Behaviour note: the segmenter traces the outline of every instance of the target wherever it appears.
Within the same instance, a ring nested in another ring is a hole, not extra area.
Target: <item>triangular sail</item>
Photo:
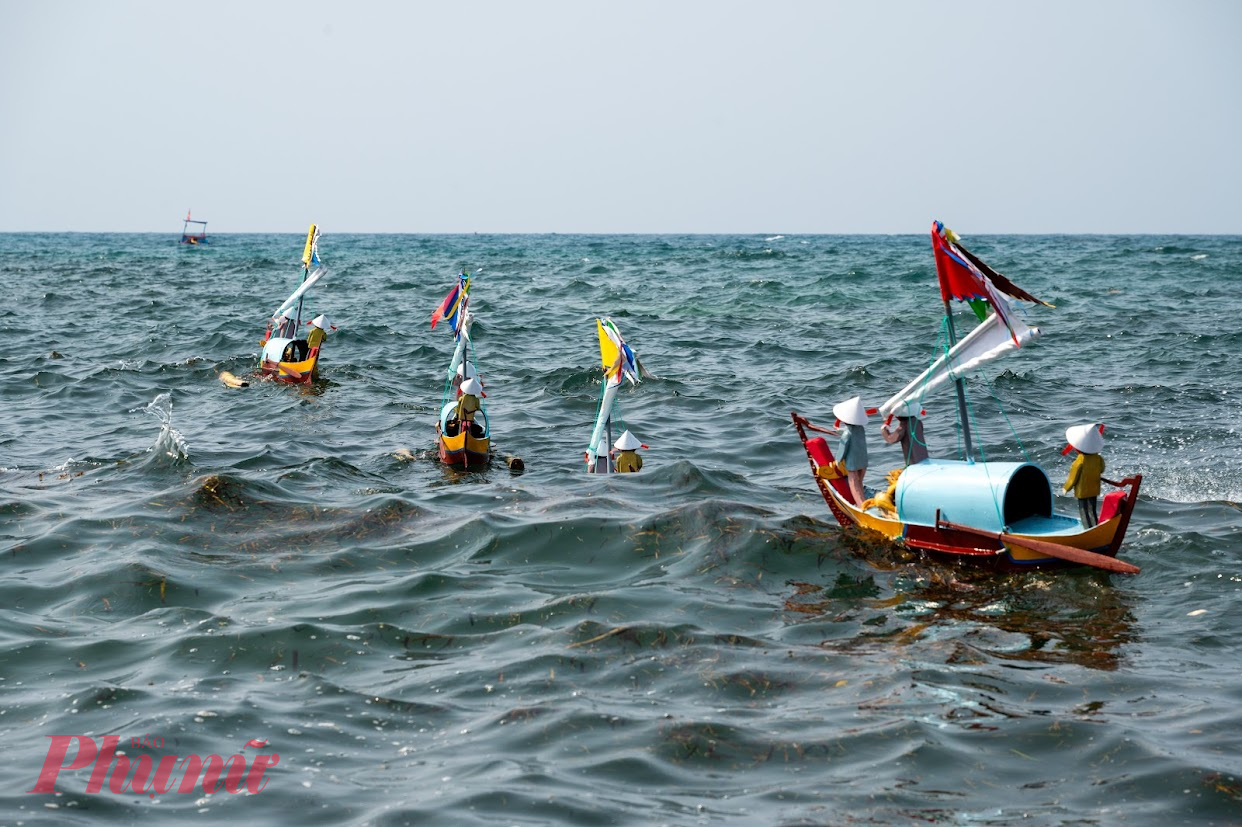
[[[958,411],[966,457],[971,458],[972,448],[966,401],[964,375],[982,364],[1032,341],[1040,335],[1040,330],[1028,326],[1015,315],[1006,296],[1050,306],[1019,287],[985,264],[961,245],[960,238],[940,221],[933,221],[931,232],[934,259],[944,307],[948,349],[926,370],[880,407],[880,413],[890,417],[910,402],[921,404],[922,397],[951,380],[955,385]],[[970,303],[982,323],[959,341],[954,325],[951,307],[953,299]]]
[[[987,319],[942,355],[904,388],[880,406],[879,411],[882,416],[887,417],[903,409],[907,401],[920,405],[925,396],[950,381],[957,381],[981,365],[1032,341],[1042,334],[1038,328],[1027,326],[1020,318],[1012,317],[1008,329],[997,314],[989,314]]]
[[[596,319],[598,336],[599,340],[602,366],[606,373],[611,373],[613,367],[617,364],[620,353],[620,348],[618,342],[614,341],[615,327],[611,330],[605,329],[603,321]]]
[[[607,377],[616,375],[619,381],[622,375],[633,384],[637,384],[642,370],[637,358],[631,348],[626,344],[614,322],[609,318],[603,320],[597,319],[597,324],[601,353],[601,361]]]
[[[273,320],[287,314],[301,298],[327,274],[327,269],[320,260],[317,247],[320,234],[319,229],[316,224],[311,224],[308,233],[302,258],[303,268],[303,280],[290,296],[283,301],[272,315]],[[294,320],[300,325],[302,319],[298,318]],[[313,272],[309,271],[312,265],[316,268]]]

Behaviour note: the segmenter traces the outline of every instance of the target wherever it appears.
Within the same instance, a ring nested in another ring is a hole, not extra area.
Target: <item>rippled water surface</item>
[[[5,571],[0,590],[0,824],[262,823],[413,825],[1242,824],[1242,441],[1241,239],[1233,237],[966,237],[971,250],[1054,307],[1028,312],[1045,337],[973,378],[971,401],[992,459],[1029,455],[1059,484],[1069,464],[1060,453],[1067,425],[1105,420],[1108,472],[1145,476],[1123,557],[1143,568],[1132,578],[1082,570],[995,574],[926,559],[837,527],[815,488],[788,412],[830,423],[832,403],[856,394],[878,405],[931,359],[941,316],[928,236],[335,236],[325,227],[320,251],[331,272],[309,304],[335,321],[315,385],[226,388],[217,374],[253,372],[266,316],[297,283],[300,234],[219,236],[197,249],[157,235],[0,235],[0,273],[9,294],[0,312],[0,548]],[[55,735],[118,736],[126,757],[280,755],[260,793],[88,790],[91,767],[62,770],[54,794],[31,793]],[[474,271],[475,340],[498,451],[524,458],[526,470],[448,471],[434,457],[434,421],[452,340],[428,319],[462,267]],[[650,446],[642,474],[593,479],[581,470],[601,382],[595,316],[612,316],[655,377],[621,394],[624,422]],[[927,430],[933,456],[956,450],[948,398],[930,400]],[[872,429],[872,483],[899,460]]]

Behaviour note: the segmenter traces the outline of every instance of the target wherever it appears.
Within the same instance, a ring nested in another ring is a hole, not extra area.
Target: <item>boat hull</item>
[[[1019,570],[1077,565],[1022,544],[1024,539],[1037,543],[1051,543],[1115,558],[1123,542],[1141,482],[1141,476],[1130,477],[1106,497],[1099,525],[1084,530],[1076,519],[1052,513],[1048,503],[1039,502],[1034,513],[1002,513],[988,500],[1006,539],[983,536],[975,532],[943,527],[941,507],[928,504],[925,494],[911,495],[910,515],[876,508],[864,510],[854,503],[844,478],[831,479],[835,474],[824,470],[835,460],[822,437],[808,437],[809,422],[795,413],[792,418],[808,457],[816,483],[835,518],[843,526],[856,526],[912,549],[979,564]],[[980,505],[969,503],[969,485],[964,495],[960,477],[954,481],[955,469],[947,462],[938,468],[934,462],[929,468],[914,467],[925,476],[924,484],[930,486],[936,476],[941,478],[940,490],[945,513]],[[1006,477],[1029,476],[1031,465],[1015,463],[974,463],[976,477],[985,478],[991,489],[987,496],[999,495],[1009,506],[1004,489],[994,490]],[[992,531],[995,526],[970,524],[974,528]],[[898,477],[897,501],[902,502],[901,481]],[[986,522],[986,516],[978,516],[976,522]]]
[[[260,373],[275,380],[295,384],[310,384],[316,377],[320,348],[305,349],[306,340],[273,338],[264,343],[264,350],[260,360]],[[284,358],[288,355],[305,352],[305,358]]]
[[[268,360],[263,360],[260,365],[260,372],[274,380],[294,384],[309,384],[314,380],[318,357],[317,353],[312,357],[300,362],[276,362]]]
[[[462,433],[454,435],[446,435],[443,429],[437,424],[439,458],[442,463],[468,469],[481,468],[489,464],[491,459],[490,436],[479,437],[469,433]]]

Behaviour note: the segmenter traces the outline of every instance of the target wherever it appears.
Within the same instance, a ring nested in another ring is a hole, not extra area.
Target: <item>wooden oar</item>
[[[282,374],[287,375],[296,381],[301,381],[303,377],[302,373],[284,364],[280,364],[279,369]]]
[[[937,527],[966,532],[1022,546],[1049,556],[1118,573],[1135,574],[1140,572],[1139,566],[1094,552],[1061,544],[977,528],[942,520],[937,520]]]
[[[224,371],[219,374],[220,380],[229,387],[236,388],[244,388],[249,386],[249,382],[238,378],[232,372]]]

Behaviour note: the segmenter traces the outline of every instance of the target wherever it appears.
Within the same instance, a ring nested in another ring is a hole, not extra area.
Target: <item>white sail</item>
[[[467,310],[463,310],[464,314],[458,329],[455,349],[448,370],[449,382],[457,371],[463,361],[470,345],[470,330],[473,320],[473,315]]]
[[[327,273],[327,267],[320,266],[304,281],[299,286],[277,309],[272,315],[272,318],[276,318],[283,314],[292,308],[297,301]]]
[[[609,455],[610,447],[607,443],[601,444],[606,428],[611,417],[612,408],[621,383],[619,375],[615,379],[609,380],[603,395],[594,429],[588,447],[588,453],[595,457]]]
[[[979,366],[1040,337],[1041,332],[1038,328],[1030,327],[1017,317],[1010,315],[1008,329],[1000,316],[993,312],[979,325],[903,389],[880,406],[880,415],[887,417],[902,408],[907,401],[917,401],[947,382],[955,381]]]

